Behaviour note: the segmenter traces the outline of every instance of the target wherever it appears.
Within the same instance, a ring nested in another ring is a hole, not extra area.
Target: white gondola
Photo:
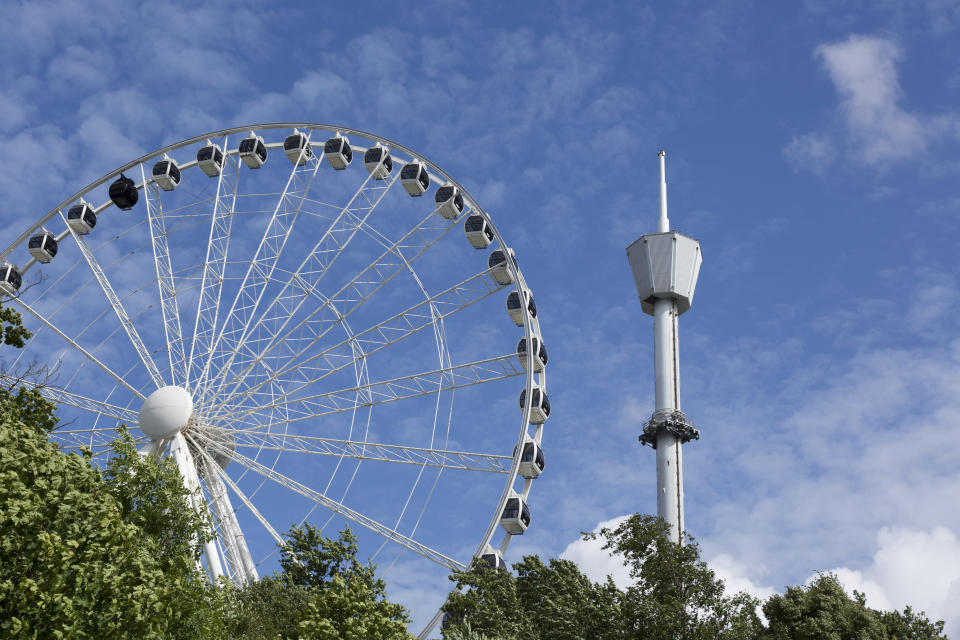
[[[509,316],[517,326],[524,326],[524,319],[523,306],[520,296],[517,291],[513,291],[507,296],[506,305]],[[526,302],[527,309],[532,317],[536,317],[537,311],[535,303],[532,294],[528,289],[523,289],[523,295]]]
[[[403,186],[410,196],[420,197],[429,187],[429,177],[426,165],[418,161],[414,161],[404,165],[401,170],[401,181]]]
[[[267,159],[267,151],[266,146],[262,137],[251,131],[249,136],[241,141],[238,150],[240,158],[249,169],[257,169],[263,166]]]
[[[531,411],[529,423],[533,424],[543,424],[550,415],[551,410],[548,396],[540,387],[535,385],[532,394]],[[526,400],[526,389],[523,389],[519,397],[519,405],[522,411],[524,409]]]
[[[324,145],[324,157],[331,166],[337,170],[343,170],[352,162],[353,154],[348,137],[338,134],[327,140]]]
[[[159,187],[165,191],[173,191],[181,180],[181,173],[177,163],[164,154],[164,157],[153,166],[152,173],[152,177]]]
[[[464,224],[464,231],[467,238],[471,244],[475,249],[485,249],[490,245],[494,238],[494,234],[491,226],[481,214],[475,214],[468,217]]]
[[[58,249],[57,243],[54,234],[44,229],[39,233],[31,237],[28,242],[28,251],[33,258],[42,263],[48,263],[56,256]]]
[[[4,262],[0,267],[0,293],[10,296],[15,296],[22,284],[22,278],[20,273],[14,265]]]
[[[533,439],[527,439],[524,443],[519,465],[518,472],[521,476],[527,479],[535,479],[542,473],[545,467],[545,462],[542,448]],[[516,446],[513,453],[516,454]]]
[[[67,224],[74,232],[80,235],[86,235],[96,226],[97,220],[96,216],[91,205],[85,201],[81,199],[80,202],[74,205],[68,210],[67,217]]]
[[[295,128],[295,131],[284,140],[283,147],[285,154],[292,163],[297,166],[304,166],[313,155],[313,152],[307,136]]]
[[[513,283],[513,277],[508,267],[507,256],[511,258],[515,267],[519,267],[513,250],[509,248],[507,249],[497,249],[492,251],[488,259],[488,266],[491,270],[490,275],[498,284],[505,285]]]
[[[500,519],[500,524],[508,533],[516,535],[522,535],[529,526],[531,518],[529,509],[524,499],[516,493],[511,492],[512,496],[507,499],[505,507]]]
[[[126,211],[132,209],[138,200],[138,191],[134,181],[121,173],[119,177],[109,186],[109,196],[112,202],[120,209]]]
[[[439,214],[446,219],[453,220],[457,218],[464,210],[464,200],[458,188],[452,185],[447,185],[439,187],[435,194],[435,202]]]
[[[387,178],[392,171],[393,165],[392,159],[387,149],[378,143],[373,147],[369,148],[365,153],[364,158],[364,163],[367,170],[375,180],[383,180]]]
[[[534,355],[533,359],[534,371],[538,373],[543,371],[548,360],[548,354],[542,339],[535,335],[532,340]],[[518,359],[526,371],[528,364],[528,354],[526,337],[519,339],[516,350]]]
[[[199,168],[209,177],[215,177],[219,176],[223,168],[224,156],[222,149],[211,141],[207,140],[205,145],[198,150],[196,158]]]
[[[488,544],[487,544],[484,549],[483,553],[478,557],[491,568],[496,569],[507,568],[502,554],[499,549],[495,549]]]

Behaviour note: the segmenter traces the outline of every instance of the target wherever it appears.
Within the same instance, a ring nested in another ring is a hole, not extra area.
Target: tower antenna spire
[[[644,424],[639,440],[644,445],[650,445],[656,452],[657,486],[657,513],[669,526],[668,536],[675,542],[682,543],[684,527],[682,445],[690,440],[699,438],[699,432],[680,409],[678,316],[690,309],[702,260],[699,241],[670,229],[667,207],[665,172],[665,150],[658,153],[660,164],[660,208],[657,233],[644,235],[627,247],[627,255],[634,277],[643,312],[654,316],[654,347],[655,409],[651,417]]]

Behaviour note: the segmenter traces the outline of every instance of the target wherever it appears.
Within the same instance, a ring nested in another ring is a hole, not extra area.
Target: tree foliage
[[[771,596],[763,606],[763,613],[769,621],[761,640],[843,640],[850,637],[859,640],[931,640],[947,637],[942,635],[944,623],[940,621],[931,623],[923,614],[915,614],[909,606],[902,612],[879,612],[866,606],[865,594],[853,591],[853,597],[847,594],[834,574],[820,574],[806,586],[787,587],[784,594]]]
[[[183,489],[175,470],[154,461],[141,461],[128,434],[115,444],[116,462],[103,474],[91,465],[86,455],[61,453],[45,434],[56,422],[52,404],[43,399],[39,391],[20,389],[15,392],[0,389],[0,530],[0,634],[13,637],[72,638],[199,638],[215,636],[217,616],[207,616],[208,585],[193,565],[189,542],[194,522],[182,498]],[[141,490],[150,483],[158,509],[167,509],[166,526],[141,527],[142,508],[130,508],[129,490],[134,489],[121,480],[135,470]]]

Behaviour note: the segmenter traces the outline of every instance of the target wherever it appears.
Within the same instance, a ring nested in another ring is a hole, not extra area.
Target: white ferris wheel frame
[[[147,163],[207,140],[223,143],[223,165],[217,180],[217,196],[214,202],[202,282],[215,281],[223,273],[231,230],[231,222],[242,165],[236,143],[231,149],[226,142],[240,134],[298,130],[310,137],[316,132],[358,136],[386,147],[391,155],[400,153],[409,159],[395,158],[400,162],[419,161],[426,166],[432,182],[457,188],[465,201],[463,211],[449,223],[448,229],[461,225],[468,215],[478,214],[484,217],[497,245],[507,254],[507,245],[488,215],[463,186],[425,157],[392,140],[362,130],[330,124],[293,122],[257,124],[220,130],[177,142],[146,154],[104,175],[65,199],[26,229],[0,254],[0,262],[7,261],[12,253],[52,220],[61,219],[66,230],[54,236],[58,243],[69,238],[75,243],[141,361],[133,366],[143,366],[157,388],[167,384],[104,270],[82,235],[78,234],[67,224],[66,208],[122,173],[140,174],[135,188],[144,195],[157,280],[160,297],[171,380],[188,382],[198,368],[193,364],[197,348],[208,350],[205,366],[196,374],[199,394],[238,393],[239,381],[227,390],[223,379],[215,389],[209,379],[213,346],[223,340],[226,332],[234,345],[226,370],[239,355],[253,317],[248,318],[245,327],[227,329],[235,306],[242,301],[255,258],[222,325],[218,326],[218,314],[225,309],[220,298],[222,285],[207,287],[201,284],[194,330],[187,349],[181,324],[163,212],[156,181],[145,168]],[[522,304],[523,332],[527,347],[525,372],[516,372],[515,354],[455,366],[447,360],[446,368],[403,378],[366,384],[371,405],[456,388],[525,373],[525,397],[518,438],[512,456],[424,448],[308,436],[269,433],[269,425],[253,424],[230,432],[236,438],[267,449],[426,466],[502,474],[508,476],[491,519],[472,556],[477,558],[489,548],[508,499],[516,495],[527,501],[534,479],[524,478],[522,489],[514,489],[525,442],[533,440],[540,445],[544,423],[536,424],[534,435],[528,434],[535,387],[547,392],[545,366],[536,371],[534,339],[541,340],[539,318],[531,314],[526,304]],[[185,440],[190,440],[205,459],[203,463],[215,472],[204,478],[210,500],[219,513],[229,490],[240,499],[275,541],[282,542],[282,538],[224,470],[208,454],[212,451],[230,455],[241,464],[348,519],[381,535],[385,541],[392,541],[452,571],[464,570],[468,565],[451,558],[287,476],[269,466],[250,459],[201,433],[189,433],[162,441],[151,441],[142,449],[146,453],[168,453],[177,461],[187,486],[201,495],[197,462],[192,460]],[[375,352],[403,338],[389,338],[394,334],[386,330],[391,323],[412,332],[426,327],[425,322],[436,326],[444,317],[497,291],[514,289],[523,302],[527,284],[515,261],[505,260],[513,284],[499,285],[482,295],[470,289],[485,284],[489,290],[489,268],[358,334],[349,333],[347,338],[320,355],[362,343]],[[217,540],[207,545],[208,569],[216,575],[221,559],[243,583],[257,576],[235,517],[232,526],[225,527],[232,540]],[[41,390],[52,401],[130,424],[138,424],[137,411],[46,385]],[[145,394],[124,380],[125,373],[112,370],[70,335],[17,295],[10,299],[89,361],[143,401]],[[358,377],[358,388],[322,394],[311,399],[316,412],[304,417],[292,416],[291,421],[343,410],[341,404],[357,405],[341,395],[362,387]],[[396,243],[383,238],[386,250],[379,260],[395,251],[415,279],[416,273],[397,248],[401,242],[429,242],[415,237],[423,221]],[[289,234],[294,220],[281,220],[276,211],[261,240],[261,247],[284,233]],[[76,447],[106,434],[83,430],[57,432],[62,437],[74,433]],[[379,287],[366,291],[355,285],[343,298],[358,304],[375,294]],[[370,203],[368,216],[399,176],[397,169],[375,201]],[[445,373],[454,383],[449,385],[431,383],[428,374]],[[439,610],[419,636],[424,639],[443,617]],[[506,532],[498,548],[501,555],[505,553],[514,534]],[[100,205],[90,204],[97,215],[115,205],[110,199]],[[32,257],[19,270],[23,276],[40,263]],[[323,162],[323,151],[313,152],[314,174]],[[356,200],[372,181],[369,175],[350,200]],[[228,179],[228,164],[234,164],[236,173],[232,191]],[[198,167],[197,159],[178,165],[182,172]],[[226,417],[241,425],[245,416],[242,411]],[[240,391],[244,395],[255,393],[269,382]],[[266,143],[267,150],[282,149],[283,141]],[[362,155],[367,148],[352,145],[355,154]],[[336,256],[345,249],[349,241],[336,246]],[[0,382],[12,382],[10,375],[0,373]],[[378,269],[376,261],[360,273]],[[295,163],[284,196],[297,168]],[[426,251],[433,243],[427,243],[420,252]],[[285,401],[273,399],[276,407]],[[276,256],[284,249],[281,241]],[[285,324],[274,337],[282,335]],[[364,357],[373,351],[361,351]],[[246,366],[248,373],[255,363]]]

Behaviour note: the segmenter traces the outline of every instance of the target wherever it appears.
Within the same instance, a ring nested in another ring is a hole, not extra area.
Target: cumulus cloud
[[[612,576],[618,587],[624,588],[633,582],[621,556],[614,555],[603,549],[603,539],[587,540],[579,539],[568,544],[561,554],[560,558],[572,561],[577,564],[582,572],[595,582],[604,581],[608,575]],[[599,523],[592,532],[597,534],[603,528],[615,528],[627,519],[628,515],[622,515]]]
[[[944,526],[937,526],[928,531],[900,528],[883,527],[877,534],[877,549],[869,565],[861,569],[854,569],[844,566],[832,569],[847,591],[858,590],[865,594],[868,606],[883,610],[902,609],[909,604],[916,610],[924,610],[931,620],[944,619],[947,623],[945,631],[952,636],[960,632],[960,542],[954,532]]]
[[[900,83],[898,65],[903,58],[903,50],[894,42],[883,37],[852,34],[845,40],[819,45],[814,52],[814,57],[823,65],[840,99],[839,114],[844,129],[839,135],[846,139],[854,156],[867,165],[882,165],[914,157],[939,136],[958,133],[958,117],[954,114],[925,114],[912,111],[904,106],[905,96]],[[830,161],[829,135],[821,131],[794,137],[784,148],[784,155],[794,164],[818,170]]]

